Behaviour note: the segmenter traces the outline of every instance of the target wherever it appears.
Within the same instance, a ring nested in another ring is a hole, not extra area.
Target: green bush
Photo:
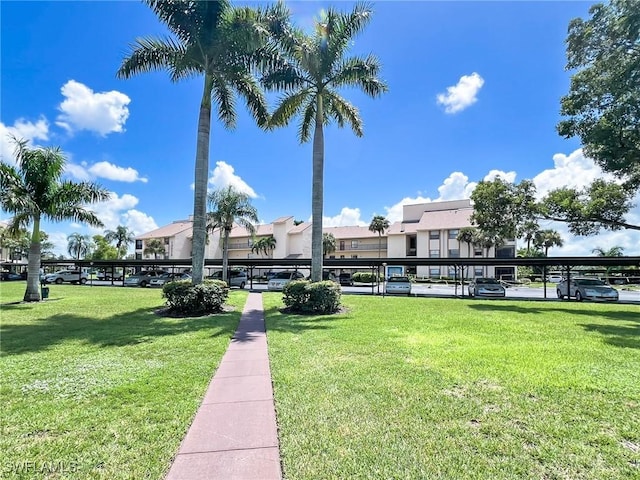
[[[203,315],[221,312],[224,304],[228,297],[228,288],[225,282],[217,280],[206,280],[202,283],[194,286],[190,280],[185,280],[166,283],[163,287],[163,297],[167,299],[166,302],[171,312],[187,315]]]
[[[375,283],[376,275],[370,272],[355,272],[352,276],[353,282],[364,283]],[[382,281],[384,280],[384,276],[381,274],[379,280]]]
[[[284,287],[283,292],[283,302],[293,312],[308,314],[330,314],[336,312],[340,307],[341,291],[340,287],[337,283],[332,281],[311,282],[304,280],[291,282]]]

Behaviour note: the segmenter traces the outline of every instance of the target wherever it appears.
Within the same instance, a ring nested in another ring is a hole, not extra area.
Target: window
[[[459,231],[458,229],[453,229],[448,231],[448,238],[453,240],[457,239],[457,238]]]
[[[430,231],[429,234],[429,239],[432,240],[439,240],[440,238],[440,232],[438,231]]]
[[[140,253],[136,253],[135,255],[135,259],[140,260],[142,259],[142,254]]]
[[[460,253],[459,249],[449,249],[448,252],[448,257],[451,258],[458,258],[460,257]]]
[[[140,250],[143,249],[143,241],[141,240],[136,240],[135,243],[135,248],[136,250]]]
[[[478,247],[474,247],[474,256],[481,256],[483,255],[483,251],[482,248]]]
[[[429,275],[432,276],[439,276],[440,274],[440,267],[430,267],[429,270]]]
[[[252,238],[251,237],[248,241],[248,247],[251,247],[249,248],[253,247],[254,242]]]
[[[475,266],[474,269],[474,276],[477,277],[483,276],[484,272],[484,270],[482,266]]]
[[[357,259],[358,257],[358,255],[352,255],[351,258],[353,259]]]
[[[335,255],[331,255],[330,254],[329,259],[335,259],[336,258]]]
[[[430,250],[429,253],[429,257],[432,258],[440,258],[440,251],[438,250]]]
[[[357,249],[358,247],[358,240],[352,240],[351,243],[351,248],[353,249]]]
[[[170,243],[170,239],[169,237],[165,237],[164,240],[164,244],[167,245]]]
[[[340,258],[343,259],[346,257],[344,255],[340,255]]]
[[[496,250],[496,258],[515,258],[515,247],[513,246],[501,246],[503,247],[498,247]]]
[[[339,250],[341,250],[341,251],[345,250],[345,243],[342,239],[339,243]],[[340,257],[343,258],[345,257]]]
[[[454,267],[449,267],[448,274],[449,277],[455,277],[456,275],[456,268]]]

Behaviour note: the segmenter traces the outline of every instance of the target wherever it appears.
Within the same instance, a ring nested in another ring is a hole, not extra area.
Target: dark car
[[[27,278],[21,274],[13,272],[1,272],[0,279],[0,280],[5,281],[15,281],[24,280]]]
[[[339,281],[340,285],[351,286],[355,285],[354,284],[354,283],[351,273],[340,273],[338,279],[339,277]]]

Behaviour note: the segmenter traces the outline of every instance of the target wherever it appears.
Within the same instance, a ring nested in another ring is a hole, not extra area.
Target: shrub
[[[352,278],[354,282],[363,283],[371,283],[375,282],[376,275],[370,272],[355,272],[352,276]],[[380,280],[382,281],[384,280],[384,276],[380,274]]]
[[[286,285],[283,290],[283,301],[288,308],[293,312],[309,314],[330,314],[335,312],[340,308],[341,291],[340,286],[335,282],[331,281],[311,282],[304,280],[300,281],[293,281]]]
[[[203,315],[222,311],[223,306],[228,297],[228,288],[225,282],[214,280],[206,280],[202,283],[194,286],[190,280],[185,280],[166,283],[163,287],[163,297],[167,299],[166,303],[170,311],[186,315]]]

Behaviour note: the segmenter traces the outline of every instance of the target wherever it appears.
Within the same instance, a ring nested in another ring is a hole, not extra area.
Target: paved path
[[[281,474],[277,430],[261,294],[253,292],[248,295],[238,328],[211,382],[200,407],[167,476],[167,480],[191,480],[206,479],[243,480],[247,479],[266,480],[280,480]]]

